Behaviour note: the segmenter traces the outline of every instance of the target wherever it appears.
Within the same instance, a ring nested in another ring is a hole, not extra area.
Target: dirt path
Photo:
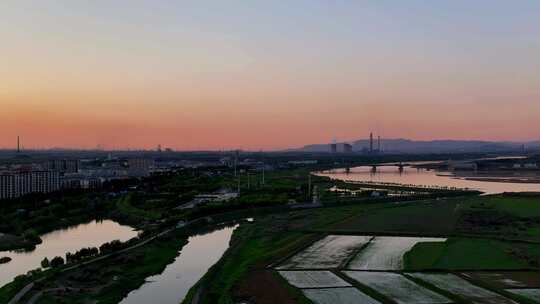
[[[235,295],[236,296],[243,300],[259,304],[273,304],[277,303],[284,304],[289,304],[298,303],[299,299],[288,290],[275,276],[271,270],[265,270],[257,270],[252,272],[241,282],[236,290]],[[260,287],[264,285],[264,289]]]

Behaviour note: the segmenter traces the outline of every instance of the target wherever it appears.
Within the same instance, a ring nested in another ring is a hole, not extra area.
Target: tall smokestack
[[[371,131],[370,136],[370,153],[373,153],[373,134]]]
[[[17,136],[17,153],[20,153],[20,138],[21,137]]]

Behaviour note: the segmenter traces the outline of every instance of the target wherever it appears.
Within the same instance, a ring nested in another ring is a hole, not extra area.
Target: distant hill
[[[473,152],[496,152],[521,151],[523,143],[529,149],[533,148],[540,149],[540,141],[534,141],[525,143],[511,142],[480,141],[472,140],[442,140],[420,141],[405,139],[381,139],[381,149],[386,153],[457,153],[464,152],[468,153]],[[330,152],[330,144],[313,144],[294,150],[308,152]],[[353,151],[361,151],[369,148],[369,139],[362,139],[349,143],[353,145]],[[343,143],[338,143],[338,152],[343,151]],[[374,143],[374,149],[377,149],[377,141],[375,138]]]

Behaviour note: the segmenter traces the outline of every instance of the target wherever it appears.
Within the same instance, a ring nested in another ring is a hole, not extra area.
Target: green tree
[[[45,269],[46,268],[50,267],[50,263],[47,257],[45,257],[41,262],[41,267]]]
[[[63,265],[64,265],[64,259],[62,257],[58,256],[54,258],[50,261],[50,266],[53,268],[57,268]]]

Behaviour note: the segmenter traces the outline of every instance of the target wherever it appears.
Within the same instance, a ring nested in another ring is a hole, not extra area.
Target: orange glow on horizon
[[[539,3],[489,2],[490,12],[484,15],[486,3],[460,1],[389,3],[378,1],[317,1],[288,3],[231,1],[226,3],[155,1],[139,1],[129,6],[122,2],[78,1],[8,1],[0,3],[2,47],[0,82],[0,148],[13,148],[19,134],[26,148],[68,147],[77,148],[94,148],[98,145],[112,149],[169,147],[180,150],[229,149],[271,150],[298,147],[308,144],[361,139],[373,132],[385,138],[433,139],[540,140],[540,34]]]

